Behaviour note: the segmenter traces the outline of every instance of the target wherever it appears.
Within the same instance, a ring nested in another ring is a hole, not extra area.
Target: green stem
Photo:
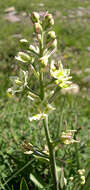
[[[58,177],[57,178],[56,167],[55,152],[53,146],[51,142],[50,137],[48,126],[48,118],[47,116],[45,120],[43,120],[43,121],[45,133],[48,147],[49,151],[50,164],[51,172],[53,180],[54,185],[53,190],[59,190]]]
[[[42,69],[40,64],[39,66],[39,70],[40,78],[39,76],[40,86],[40,97],[42,101],[44,98],[44,91],[43,78],[43,74]],[[43,31],[41,37],[42,35],[41,40],[39,43],[40,53],[39,57],[43,57],[43,34],[44,36]]]
[[[43,121],[44,128],[46,137],[46,139],[49,151],[50,165],[52,177],[54,186],[53,190],[59,190],[58,181],[56,170],[56,166],[55,153],[54,148],[51,142],[50,137],[48,126],[48,117],[46,117]],[[41,65],[39,65],[39,70],[40,78],[39,76],[40,86],[40,97],[43,102],[44,97],[44,93],[45,95],[44,90],[43,77],[43,73]],[[40,49],[40,55],[38,56],[42,57],[43,55],[43,37],[44,33],[42,31],[42,37],[39,45]]]
[[[76,157],[77,166],[77,170],[80,169],[79,154],[78,149],[78,145],[79,144],[75,143],[75,149],[76,155],[75,153]],[[75,141],[76,139],[77,141],[76,137],[76,133],[74,136]]]
[[[77,165],[77,169],[80,169],[79,157],[78,152],[78,147],[76,146],[78,146],[76,142],[75,144],[75,149],[76,155],[75,153],[76,157]]]
[[[42,101],[44,98],[44,92],[43,79],[43,73],[40,69],[40,97]]]

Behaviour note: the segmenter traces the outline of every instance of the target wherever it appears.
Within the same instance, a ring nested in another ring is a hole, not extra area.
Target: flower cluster
[[[38,84],[40,82],[41,72],[45,73],[44,72],[44,68],[48,65],[49,61],[49,57],[56,51],[57,45],[57,41],[55,32],[50,28],[54,25],[54,20],[51,14],[49,14],[46,12],[43,16],[43,17],[38,14],[40,13],[34,12],[31,14],[31,18],[34,28],[34,30],[36,38],[37,43],[33,45],[29,43],[30,42],[26,39],[21,39],[20,42],[21,48],[25,49],[22,51],[18,52],[17,56],[15,57],[17,61],[19,61],[29,66],[30,64],[31,71],[34,75],[37,80]],[[30,115],[29,119],[30,121],[35,120],[41,120],[45,118],[51,110],[55,110],[54,109],[50,103],[49,105],[49,99],[45,91],[44,96],[43,102],[40,94],[32,90],[28,83],[29,79],[29,71],[25,70],[25,71],[21,69],[20,72],[19,77],[15,76],[16,77],[11,77],[12,87],[8,89],[8,96],[13,95],[16,93],[21,92],[25,89],[27,89],[28,99],[29,97],[30,103]],[[67,69],[63,69],[62,63],[58,63],[58,70],[52,60],[52,62],[50,63],[50,67],[47,68],[50,69],[50,73],[51,75],[55,80],[57,85],[62,88],[66,88],[72,83],[69,81],[71,78],[69,75],[71,70]],[[48,95],[50,94],[50,90],[49,89],[48,91]],[[52,88],[51,90],[54,91]],[[37,60],[37,65],[36,63]]]
[[[76,130],[67,130],[66,132],[62,132],[61,136],[61,140],[65,145],[66,143],[66,145],[75,143],[80,142],[74,139],[74,132],[75,134]]]

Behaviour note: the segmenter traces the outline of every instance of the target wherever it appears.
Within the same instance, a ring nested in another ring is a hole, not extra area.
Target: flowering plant
[[[52,104],[54,100],[54,96],[63,88],[67,88],[71,86],[72,85],[70,73],[70,69],[64,69],[62,64],[61,61],[55,62],[55,60],[50,60],[49,58],[54,54],[57,49],[57,41],[55,32],[51,28],[54,24],[54,20],[51,14],[45,13],[41,18],[38,13],[34,12],[33,12],[31,16],[31,19],[33,23],[35,36],[36,36],[36,43],[35,45],[31,45],[28,40],[24,39],[21,39],[20,42],[22,46],[25,50],[23,52],[19,52],[16,58],[18,61],[23,63],[24,64],[28,64],[30,69],[28,70],[23,70],[21,69],[18,77],[11,77],[12,87],[8,89],[8,95],[11,96],[15,94],[16,93],[22,93],[23,91],[26,93],[27,97],[30,101],[31,107],[30,105],[30,110],[29,121],[31,122],[36,120],[40,120],[43,122],[43,126],[45,131],[45,135],[48,148],[48,149],[47,153],[38,151],[39,150],[35,150],[34,145],[30,145],[30,154],[37,155],[37,158],[42,158],[48,161],[49,162],[52,179],[53,187],[54,190],[59,190],[60,188],[59,180],[58,175],[56,163],[55,150],[55,146],[57,146],[57,143],[62,144],[62,143],[68,145],[79,142],[75,139],[74,138],[74,133],[77,131],[71,130],[67,131],[63,131],[58,141],[52,141],[49,130],[48,125],[48,116],[55,108]],[[30,85],[29,82],[29,76],[30,78],[29,72],[32,72],[37,81],[38,87],[33,90]],[[48,72],[49,76],[49,80],[48,84],[46,84],[45,77],[45,73]],[[53,83],[55,87],[55,90],[53,86],[52,85],[52,89],[49,89],[48,86],[49,83]],[[83,184],[85,180],[82,175],[81,178]],[[64,183],[66,186],[67,182],[66,178],[64,178],[64,179]],[[72,181],[73,177],[71,177]]]

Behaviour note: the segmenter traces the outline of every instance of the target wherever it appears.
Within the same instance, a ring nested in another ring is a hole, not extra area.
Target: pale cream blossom
[[[74,137],[74,132],[77,130],[67,130],[66,132],[62,132],[61,136],[61,140],[63,143],[68,145],[69,144],[78,143],[80,141],[75,140]]]
[[[78,171],[79,175],[83,175],[85,173],[85,169],[79,169]]]
[[[29,120],[30,122],[34,120],[40,120],[44,119],[47,115],[48,114],[41,113],[39,114],[37,114],[33,116],[29,117]]]
[[[14,57],[19,61],[24,62],[24,63],[27,62],[31,61],[31,57],[26,53],[22,52],[18,52],[18,55]]]

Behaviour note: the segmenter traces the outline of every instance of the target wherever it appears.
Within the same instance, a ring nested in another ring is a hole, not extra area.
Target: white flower
[[[74,177],[71,176],[69,179],[71,180],[69,181],[73,181]]]
[[[37,114],[31,117],[29,117],[29,120],[30,122],[34,120],[40,120],[44,119],[47,115],[48,114],[41,113],[39,114]]]
[[[85,184],[85,176],[81,176],[80,179],[81,177],[81,183],[82,185]]]
[[[66,132],[62,132],[61,139],[64,144],[71,144],[79,142],[79,141],[73,139],[74,135],[74,132],[77,130],[67,130]]]
[[[18,52],[18,54],[15,58],[20,61],[25,63],[26,62],[27,62],[31,61],[31,57],[26,53],[22,52]]]
[[[23,86],[27,86],[28,81],[27,83],[28,79],[28,71],[25,71],[21,69],[20,72],[20,77],[19,77],[22,82],[23,82]]]
[[[21,39],[20,42],[23,43],[27,43],[29,42],[25,39]]]
[[[48,56],[44,56],[40,58],[40,63],[43,65],[47,66],[48,62]]]
[[[19,75],[19,77],[15,76],[10,77],[11,83],[12,83],[12,87],[8,89],[7,93],[10,98],[10,95],[14,95],[15,93],[23,91],[23,89],[27,86],[28,82],[28,71],[25,71],[21,69]]]
[[[30,51],[38,54],[39,53],[39,49],[37,45],[36,47],[32,45],[30,45],[29,48]]]
[[[85,173],[85,169],[79,169],[78,171],[79,175],[83,175]]]

